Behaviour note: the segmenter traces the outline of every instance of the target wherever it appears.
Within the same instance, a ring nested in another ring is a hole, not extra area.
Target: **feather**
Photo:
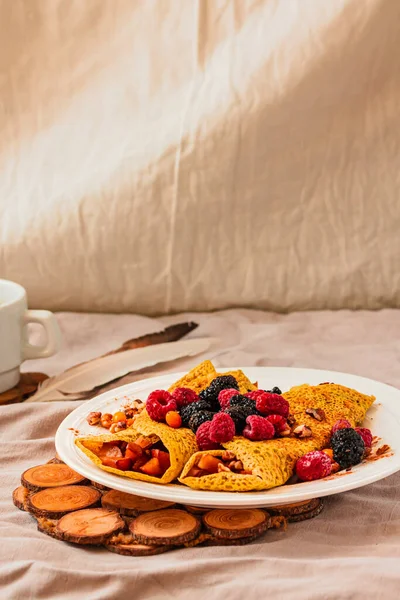
[[[80,399],[82,395],[98,387],[134,371],[138,371],[162,362],[166,362],[188,356],[192,356],[207,351],[215,340],[211,338],[198,338],[166,343],[133,349],[101,357],[74,367],[57,376],[44,380],[35,394],[25,402],[31,402]]]

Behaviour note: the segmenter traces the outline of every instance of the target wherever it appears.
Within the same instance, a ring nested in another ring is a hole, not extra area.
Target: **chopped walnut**
[[[311,429],[307,426],[303,424],[304,425],[300,425],[293,430],[294,435],[299,438],[304,438],[311,437],[312,433]]]
[[[229,469],[239,471],[243,470],[243,463],[239,460],[232,460],[228,465]]]
[[[294,426],[296,422],[295,418],[294,416],[289,414],[289,416],[287,418],[287,422],[290,427]]]
[[[231,470],[225,465],[221,463],[219,463],[218,466],[218,472],[231,472]]]
[[[116,423],[113,423],[110,427],[110,433],[115,434],[113,433],[118,433],[123,430],[126,429],[126,421],[120,421]]]
[[[145,403],[138,399],[137,399],[133,401],[134,402],[130,406],[125,408],[124,411],[127,418],[128,419],[132,418],[137,415],[140,414],[145,407]]]
[[[90,412],[86,419],[89,424],[89,425],[94,426],[100,424],[101,420],[102,414],[101,412]]]
[[[322,409],[318,408],[317,409],[311,408],[307,408],[305,412],[309,415],[311,416],[315,419],[319,421],[324,421],[326,418],[325,412]]]

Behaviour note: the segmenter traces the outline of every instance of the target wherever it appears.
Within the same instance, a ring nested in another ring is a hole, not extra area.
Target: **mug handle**
[[[43,326],[46,332],[47,340],[44,345],[35,345],[31,344],[27,341],[23,344],[22,351],[22,355],[23,359],[35,359],[48,357],[53,355],[59,350],[61,343],[61,333],[56,318],[52,312],[44,310],[26,310],[23,317],[23,321],[24,327],[30,323],[37,323]]]

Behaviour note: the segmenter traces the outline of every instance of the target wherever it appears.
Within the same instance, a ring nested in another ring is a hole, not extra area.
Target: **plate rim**
[[[188,371],[170,373],[144,378],[104,392],[81,404],[65,417],[57,429],[55,440],[56,451],[62,460],[76,471],[93,481],[125,492],[169,501],[181,494],[182,500],[175,499],[177,503],[199,506],[240,508],[245,507],[253,508],[288,504],[317,497],[324,497],[360,488],[385,478],[400,470],[400,452],[391,455],[389,465],[374,471],[362,479],[348,477],[337,478],[333,487],[331,485],[332,480],[319,480],[311,482],[303,482],[300,489],[293,486],[279,486],[270,490],[243,492],[234,492],[195,490],[182,485],[173,484],[161,485],[124,478],[101,470],[92,463],[86,463],[83,457],[89,460],[74,444],[75,457],[70,457],[65,448],[62,437],[73,420],[84,410],[88,412],[94,408],[96,403],[116,397],[136,393],[134,388],[147,387],[151,386],[151,381],[165,382],[177,380]],[[264,372],[273,371],[308,371],[314,374],[321,373],[361,380],[366,384],[386,388],[392,393],[400,394],[400,390],[389,384],[351,373],[321,369],[314,369],[306,367],[290,367],[270,366],[220,367],[225,370],[234,370],[238,369]],[[400,423],[400,411],[397,416],[387,405],[383,407]],[[275,491],[287,489],[287,493],[281,492],[272,500]],[[317,484],[322,488],[317,491],[312,491]],[[133,489],[127,492],[127,485]]]

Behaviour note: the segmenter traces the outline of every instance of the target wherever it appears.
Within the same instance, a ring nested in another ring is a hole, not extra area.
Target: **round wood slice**
[[[93,481],[90,481],[90,484],[95,488],[101,491],[109,491],[110,489],[110,488],[106,486]]]
[[[51,488],[82,483],[86,483],[88,481],[65,464],[45,464],[33,467],[32,467],[24,472],[21,477],[21,481],[22,485],[31,491],[35,492],[47,488]]]
[[[27,501],[27,507],[30,512],[38,517],[46,517],[56,519],[69,512],[93,507],[99,504],[101,496],[101,492],[89,486],[72,485],[70,486],[64,486],[57,488],[47,488],[32,494]]]
[[[323,500],[319,500],[319,505],[313,509],[309,511],[299,514],[288,515],[287,518],[288,522],[300,522],[306,520],[311,519],[319,515],[323,509],[324,505],[322,501]]]
[[[247,537],[255,535],[260,535],[266,531],[268,527],[268,517],[264,511],[257,509],[217,509],[206,513],[203,517],[203,522],[207,529],[214,537],[228,539],[235,539]]]
[[[267,509],[273,514],[276,515],[281,515],[286,516],[300,514],[307,512],[314,509],[319,506],[320,499],[315,498],[315,499],[303,501],[298,503],[279,506],[275,506]]]
[[[200,531],[201,525],[197,518],[193,515],[185,511],[178,509],[165,509],[142,514],[132,521],[129,527],[135,540],[140,543],[148,545],[177,545],[182,544],[196,538]]]
[[[101,502],[103,507],[112,510],[117,510],[122,515],[134,517],[143,512],[148,512],[160,510],[174,505],[174,503],[170,502],[141,497],[136,495],[125,493],[115,490],[110,490],[103,495]]]
[[[112,552],[123,555],[128,556],[149,556],[163,553],[168,551],[175,548],[171,546],[154,546],[141,544],[137,543],[123,544],[114,544],[106,543],[105,545],[106,549]]]
[[[58,521],[56,528],[56,533],[65,541],[78,544],[93,545],[98,545],[102,544],[113,534],[123,529],[126,525],[118,513],[114,511],[109,511],[103,508],[94,508],[81,510],[67,514]]]
[[[184,508],[188,511],[193,514],[204,514],[212,509],[209,508],[206,508],[188,505],[184,505]]]
[[[26,505],[27,500],[29,496],[29,492],[24,486],[20,486],[14,490],[13,493],[13,502],[15,506],[21,510],[25,511],[27,510]]]
[[[57,520],[51,520],[44,517],[39,517],[37,520],[37,528],[40,532],[59,540],[62,540],[61,536],[57,532],[56,528],[57,524]]]

